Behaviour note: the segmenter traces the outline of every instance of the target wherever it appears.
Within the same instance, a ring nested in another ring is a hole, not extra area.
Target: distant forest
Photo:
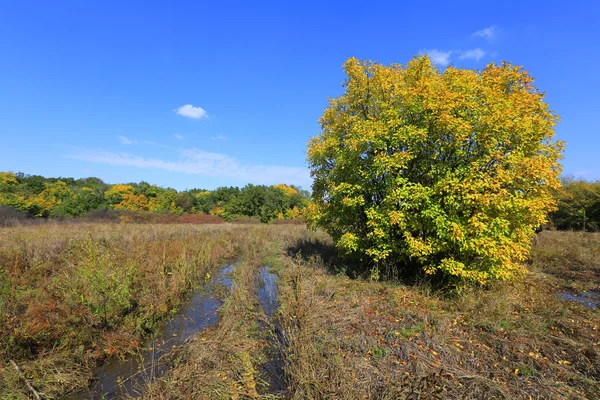
[[[550,215],[551,223],[554,228],[561,230],[579,230],[595,232],[600,231],[600,181],[589,181],[582,179],[578,179],[571,177],[565,177],[562,180],[563,187],[556,193],[558,204],[558,209]]]
[[[310,202],[310,193],[294,186],[282,184],[270,186],[248,184],[242,188],[234,187],[220,187],[214,190],[195,189],[180,191],[170,188],[164,188],[144,182],[121,184],[108,184],[95,177],[78,179],[70,178],[48,178],[37,175],[27,175],[23,173],[0,172],[0,206],[5,214],[10,212],[10,209],[22,212],[32,217],[53,218],[69,218],[104,214],[127,215],[132,213],[195,214],[209,214],[228,221],[238,217],[252,217],[264,222],[275,220],[290,220],[299,218],[303,210]]]
[[[305,208],[310,204],[310,192],[291,185],[282,184],[270,186],[249,184],[243,187],[220,187],[214,190],[194,189],[180,191],[170,188],[164,188],[144,182],[121,184],[108,184],[95,177],[78,179],[70,178],[48,178],[37,175],[27,175],[23,173],[0,172],[0,206],[3,214],[20,211],[31,217],[54,218],[71,218],[102,214],[127,215],[131,213],[156,213],[180,215],[187,214],[209,214],[227,221],[242,217],[254,218],[264,222],[275,220],[294,220],[301,217]],[[563,187],[556,193],[557,209],[550,216],[547,229],[600,231],[600,182],[566,177],[562,179]]]

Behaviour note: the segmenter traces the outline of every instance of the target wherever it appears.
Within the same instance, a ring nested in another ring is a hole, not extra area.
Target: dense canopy
[[[521,261],[527,258],[536,227],[545,222],[548,214],[556,206],[551,192],[560,185],[562,143],[553,140],[557,117],[544,101],[544,95],[533,86],[533,80],[523,68],[506,63],[489,65],[481,71],[449,67],[443,71],[437,69],[427,56],[416,57],[405,66],[395,65],[388,66],[352,58],[345,63],[346,78],[344,95],[331,100],[320,121],[323,131],[309,142],[308,159],[313,179],[314,223],[325,228],[333,237],[339,249],[372,261],[376,275],[382,272],[393,274],[422,271],[459,280],[465,279],[484,283],[491,279],[508,279],[522,272]]]
[[[37,175],[26,175],[22,173],[0,172],[0,205],[25,212],[38,217],[81,217],[97,210],[114,210],[118,212],[137,212],[181,214],[211,214],[229,221],[239,216],[256,218],[265,223],[275,219],[294,219],[299,217],[302,211],[309,203],[307,192],[297,187],[283,184],[270,186],[248,184],[242,188],[234,187],[220,187],[214,190],[192,189],[179,192],[171,188],[163,188],[146,182],[122,184],[107,184],[97,178],[47,178]]]

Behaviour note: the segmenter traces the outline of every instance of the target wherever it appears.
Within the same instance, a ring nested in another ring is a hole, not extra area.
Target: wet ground
[[[225,288],[230,289],[232,284],[233,263],[221,269],[211,281],[195,292],[189,300],[182,305],[177,315],[165,323],[152,340],[144,345],[144,350],[136,356],[123,360],[117,359],[109,360],[94,371],[94,380],[89,390],[70,394],[64,399],[117,399],[127,395],[134,397],[141,395],[145,384],[164,375],[169,370],[169,364],[164,361],[173,350],[183,345],[197,333],[218,323],[217,313],[223,302],[222,296],[217,295]],[[271,360],[264,366],[263,371],[269,383],[271,393],[280,393],[286,389],[281,379],[283,372],[283,364],[278,351],[278,341],[282,340],[280,331],[273,318],[279,307],[279,299],[277,283],[277,276],[266,267],[260,267],[259,272],[259,281],[257,293],[258,302],[264,316],[258,318],[261,329],[271,337]]]
[[[259,322],[262,331],[266,332],[270,342],[269,361],[262,366],[262,372],[269,385],[269,394],[283,394],[288,389],[283,379],[284,373],[284,364],[279,350],[284,338],[276,318],[274,316],[279,307],[279,295],[277,283],[278,276],[269,271],[269,267],[262,267],[259,271],[260,280],[257,294],[260,307],[268,320]]]
[[[195,292],[189,300],[182,305],[178,313],[161,328],[150,342],[144,345],[144,351],[140,354],[125,360],[116,359],[108,361],[94,371],[95,380],[88,391],[75,393],[65,397],[65,399],[113,399],[120,398],[126,395],[136,396],[141,394],[140,389],[144,383],[151,381],[165,374],[168,369],[168,365],[162,361],[167,354],[183,344],[197,333],[217,323],[218,319],[217,312],[223,302],[217,295],[219,289],[230,288],[232,282],[231,273],[233,269],[233,264],[229,264],[220,270],[211,281]]]
[[[269,267],[263,267],[259,269],[260,285],[257,293],[259,304],[267,317],[271,318],[277,310],[279,306],[279,302],[277,282],[277,276],[269,271]]]
[[[559,296],[560,297],[567,300],[574,301],[580,303],[589,309],[594,310],[600,305],[600,292],[594,291],[584,291],[586,292],[581,292],[577,294],[566,292],[560,293]]]

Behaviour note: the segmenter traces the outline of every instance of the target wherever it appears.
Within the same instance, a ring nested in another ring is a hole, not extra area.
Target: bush
[[[426,55],[414,59],[404,67],[399,65],[385,66],[352,58],[345,63],[346,78],[344,95],[332,100],[320,120],[323,131],[309,142],[308,159],[314,181],[312,223],[325,228],[333,237],[339,249],[373,263],[373,276],[424,273],[457,282],[465,280],[485,283],[492,279],[511,279],[524,271],[520,261],[527,259],[535,231],[554,207],[551,191],[559,187],[560,160],[563,144],[552,140],[558,117],[551,112],[525,70],[507,63],[500,65],[490,64],[483,71],[465,70],[449,67],[443,72],[436,69]]]

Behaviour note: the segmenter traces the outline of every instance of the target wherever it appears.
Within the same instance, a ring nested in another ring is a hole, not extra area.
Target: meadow
[[[600,317],[592,305],[565,299],[562,294],[592,293],[600,287],[600,233],[543,231],[533,247],[526,278],[508,283],[495,282],[487,287],[467,286],[460,294],[439,289],[427,282],[373,281],[368,272],[337,257],[329,235],[297,225],[255,224],[165,224],[49,223],[40,225],[0,228],[0,398],[21,399],[33,397],[33,390],[43,398],[57,398],[83,392],[93,383],[95,369],[104,363],[137,354],[152,335],[176,312],[191,294],[203,286],[227,263],[233,263],[231,288],[223,291],[217,322],[164,356],[169,370],[159,378],[145,381],[138,389],[143,398],[288,399],[393,399],[600,398]],[[275,298],[278,309],[269,311],[261,301],[261,269],[266,266],[277,276]]]

